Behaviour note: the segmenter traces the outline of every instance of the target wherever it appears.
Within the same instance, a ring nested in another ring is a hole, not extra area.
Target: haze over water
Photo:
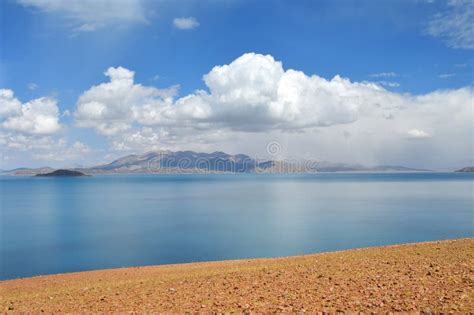
[[[234,174],[230,175],[116,175],[69,178],[0,177],[0,279],[105,268],[215,260],[294,255],[379,245],[467,237],[474,237],[474,173],[420,173],[374,174],[338,173],[333,174],[279,175]]]

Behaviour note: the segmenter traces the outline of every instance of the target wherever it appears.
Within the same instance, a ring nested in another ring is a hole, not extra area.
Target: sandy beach
[[[422,313],[441,312],[468,313],[474,311],[474,239],[463,239],[369,248],[282,258],[245,260],[139,267],[42,276],[0,282],[0,306],[3,313],[15,312],[52,313],[61,312],[85,313],[92,312],[204,312],[340,312],[418,312]]]

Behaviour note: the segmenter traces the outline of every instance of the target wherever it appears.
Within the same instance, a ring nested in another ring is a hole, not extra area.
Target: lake
[[[329,173],[298,175],[242,174],[201,175],[105,175],[75,178],[45,178],[4,176],[0,177],[0,279],[105,268],[245,258],[294,255],[380,245],[468,237],[474,237],[474,173],[460,173]]]

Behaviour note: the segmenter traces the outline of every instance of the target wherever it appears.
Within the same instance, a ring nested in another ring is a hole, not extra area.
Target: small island
[[[74,177],[87,176],[87,175],[79,171],[70,170],[64,169],[60,169],[49,173],[37,174],[34,176],[43,177]]]
[[[457,172],[474,172],[474,166],[469,166],[471,167],[465,167],[458,170],[455,171]]]

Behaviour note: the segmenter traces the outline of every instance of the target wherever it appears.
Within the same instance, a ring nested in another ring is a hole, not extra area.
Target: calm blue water
[[[421,174],[324,174],[302,175],[118,175],[68,178],[0,177],[0,280],[35,275],[115,267],[257,257],[292,255],[367,246],[474,236],[474,174],[450,173],[425,173]]]

